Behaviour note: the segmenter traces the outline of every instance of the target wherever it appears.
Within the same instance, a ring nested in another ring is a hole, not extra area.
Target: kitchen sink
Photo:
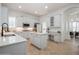
[[[14,36],[15,36],[15,33],[11,32],[6,32],[6,34],[5,32],[3,36],[5,37]]]
[[[6,34],[8,35],[3,35],[4,37],[15,36],[15,34]]]

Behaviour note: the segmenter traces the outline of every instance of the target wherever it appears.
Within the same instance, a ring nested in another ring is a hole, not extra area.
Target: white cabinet
[[[8,23],[8,8],[7,7],[1,6],[1,23]]]
[[[1,9],[2,15],[1,13],[2,17],[7,17],[8,15],[8,8],[3,6],[2,7],[2,11]]]
[[[1,24],[1,3],[0,5],[0,26]]]
[[[42,25],[41,24],[37,24],[37,32],[42,32]]]
[[[28,51],[27,50],[27,45],[26,40],[25,42],[21,42],[16,44],[6,46],[0,47],[0,55],[26,55]]]
[[[47,43],[48,35],[47,34],[43,34],[33,33],[33,38],[30,40],[32,40],[32,44],[41,49],[45,49],[47,47]]]
[[[60,27],[61,25],[61,15],[59,14],[56,15],[50,18],[50,23],[51,25],[50,26],[56,27]]]
[[[1,16],[1,3],[0,5],[0,18]]]
[[[61,34],[59,33],[55,35],[54,36],[54,41],[57,42],[61,42]]]
[[[32,44],[38,47],[40,47],[40,43],[41,45],[38,35],[36,38],[35,36],[37,35],[33,36],[34,37],[30,40],[32,40]]]
[[[54,18],[54,26],[56,27],[60,27],[61,25],[61,15],[55,15]]]

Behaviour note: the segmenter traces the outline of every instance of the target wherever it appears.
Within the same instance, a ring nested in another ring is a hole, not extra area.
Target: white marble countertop
[[[1,47],[14,44],[22,42],[27,41],[27,40],[20,36],[16,34],[14,35],[16,36],[8,36],[6,37],[2,36],[4,37],[0,36],[0,47]]]
[[[60,35],[62,33],[54,32],[50,32],[47,34],[56,35]]]
[[[41,34],[40,35],[44,34],[47,35],[48,33],[36,32],[29,32],[31,33],[35,34],[33,33],[37,34]]]

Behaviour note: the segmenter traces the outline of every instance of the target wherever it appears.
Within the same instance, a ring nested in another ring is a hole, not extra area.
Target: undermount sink
[[[6,32],[3,36],[7,37],[10,36],[15,36],[15,34],[11,32]]]
[[[11,36],[15,36],[15,34],[9,34],[5,35],[2,35],[6,37]]]

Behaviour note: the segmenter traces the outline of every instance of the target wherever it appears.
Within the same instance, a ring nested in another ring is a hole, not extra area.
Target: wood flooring
[[[78,55],[79,53],[79,40],[67,40],[62,43],[57,43],[53,41],[49,40],[48,41],[47,48],[42,50],[38,49],[32,45],[31,46],[31,41],[29,39],[28,44],[28,55]]]

